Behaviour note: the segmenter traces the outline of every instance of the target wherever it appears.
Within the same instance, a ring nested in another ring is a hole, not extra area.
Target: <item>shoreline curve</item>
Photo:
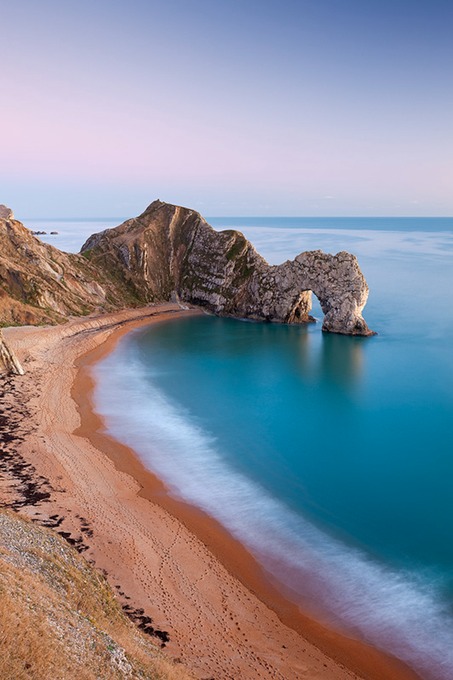
[[[33,461],[38,473],[46,473],[54,487],[65,485],[65,489],[52,504],[40,506],[41,514],[55,514],[55,502],[64,514],[64,528],[77,532],[77,517],[90,520],[94,535],[88,540],[87,557],[106,573],[121,597],[151,613],[156,623],[170,630],[169,652],[178,656],[199,677],[211,672],[216,679],[233,677],[256,678],[313,678],[337,680],[360,677],[366,680],[413,680],[420,677],[402,662],[365,644],[340,634],[307,616],[278,589],[252,555],[215,520],[202,511],[170,496],[164,484],[144,466],[132,450],[106,434],[102,419],[94,410],[92,366],[113,350],[124,334],[138,327],[188,314],[198,314],[199,310],[181,311],[177,305],[168,304],[86,319],[73,320],[64,326],[45,329],[8,329],[8,338],[20,356],[27,360],[31,374],[20,379],[27,381],[33,372],[33,361],[38,374],[47,374],[40,394],[34,396],[45,408],[45,401],[55,404],[56,394],[61,396],[57,429],[49,418],[42,418],[32,439],[21,447],[29,456],[40,435],[45,439]],[[93,484],[100,486],[99,493],[89,493]],[[193,640],[198,626],[201,640]],[[52,361],[61,371],[49,370]],[[158,526],[155,537],[148,528]]]

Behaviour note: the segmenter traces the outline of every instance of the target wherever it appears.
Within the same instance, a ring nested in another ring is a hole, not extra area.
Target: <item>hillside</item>
[[[157,643],[139,631],[123,612],[106,580],[87,563],[79,554],[57,535],[9,511],[0,510],[0,678],[13,680],[67,680],[76,678],[80,680],[118,680],[122,678],[158,680],[189,680],[190,676],[183,667],[164,658]]]
[[[43,243],[11,215],[2,218],[3,210],[0,214],[0,326],[51,323],[61,323],[71,315],[80,316],[95,311],[105,311],[134,305],[135,301],[123,286],[118,286],[113,279],[104,272],[95,268],[81,255],[63,253],[52,246]]]
[[[3,206],[0,215],[0,325],[52,323],[60,323],[69,317],[166,301],[181,301],[199,305],[216,314],[284,323],[301,323],[309,321],[312,291],[318,298],[324,313],[323,330],[352,335],[372,335],[361,314],[368,298],[368,287],[355,257],[347,252],[330,255],[318,250],[301,253],[295,259],[276,266],[269,265],[240,232],[232,230],[217,232],[196,211],[155,200],[141,215],[116,227],[91,236],[78,255],[64,253],[40,241]]]

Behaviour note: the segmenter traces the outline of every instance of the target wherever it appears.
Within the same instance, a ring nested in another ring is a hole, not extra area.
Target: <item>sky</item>
[[[0,202],[11,206],[17,217],[128,217],[140,213],[156,198],[196,209],[206,216],[295,215],[306,216],[408,215],[453,216],[453,2],[449,0],[133,0],[0,0],[1,47],[0,86]]]

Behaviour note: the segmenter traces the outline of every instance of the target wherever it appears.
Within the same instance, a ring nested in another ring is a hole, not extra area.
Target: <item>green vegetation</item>
[[[227,259],[230,261],[235,260],[243,252],[247,242],[246,242],[245,238],[241,235],[237,235],[232,245],[226,254]],[[234,231],[229,233],[234,234]],[[227,231],[222,233],[228,233]]]

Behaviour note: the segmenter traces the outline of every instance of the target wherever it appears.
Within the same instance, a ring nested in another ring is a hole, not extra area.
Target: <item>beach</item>
[[[123,605],[152,617],[154,627],[168,634],[167,652],[185,664],[199,678],[304,678],[341,680],[349,678],[409,680],[418,677],[400,662],[358,642],[349,639],[308,618],[272,584],[254,558],[215,521],[202,512],[169,496],[162,482],[144,468],[134,452],[105,434],[102,421],[93,410],[92,396],[93,382],[91,367],[110,352],[124,333],[141,326],[198,313],[172,304],[72,320],[62,326],[7,328],[4,335],[24,366],[26,375],[7,379],[5,398],[14,427],[11,443],[22,461],[22,467],[12,465],[0,488],[1,501],[62,533],[88,560],[105,573]]]

